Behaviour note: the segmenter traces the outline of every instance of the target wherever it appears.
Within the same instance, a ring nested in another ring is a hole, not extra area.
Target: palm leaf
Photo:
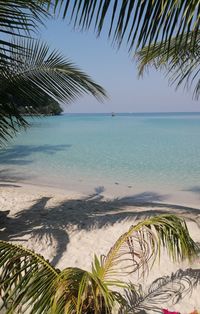
[[[28,249],[2,241],[0,241],[0,268],[1,272],[0,283],[0,294],[3,302],[0,310],[5,308],[7,313],[20,313],[41,314],[45,313],[60,314],[71,314],[75,313],[80,314],[86,314],[90,309],[95,311],[91,313],[110,313],[114,300],[119,298],[119,294],[108,290],[105,285],[98,280],[93,275],[86,271],[78,268],[67,268],[62,271],[57,270],[52,266],[41,256]]]
[[[58,279],[59,271],[55,270],[51,265],[40,256],[29,250],[16,245],[12,245],[6,242],[1,241],[0,246],[0,268],[2,269],[1,276],[1,295],[8,312],[13,311],[20,307],[22,313],[25,312],[22,308],[25,303],[28,308],[30,300],[32,300],[31,305],[34,309],[34,303],[38,304],[42,307],[43,302],[47,302],[44,311],[49,301],[51,300],[51,295],[53,287],[53,282],[57,277]]]
[[[44,96],[46,94],[60,103],[68,103],[76,99],[84,94],[89,94],[101,101],[106,97],[106,93],[102,87],[94,82],[90,77],[80,70],[72,63],[56,51],[51,51],[47,44],[34,40],[23,40],[17,42],[17,46],[23,47],[23,51],[20,55],[14,48],[10,53],[10,64],[0,71],[0,80],[1,84],[0,91],[0,116],[2,131],[0,134],[0,140],[4,141],[21,127],[27,126],[26,122],[18,110],[18,106],[26,106],[35,110],[42,105]]]
[[[127,285],[119,280],[119,267],[123,266],[122,273],[126,274],[141,268],[146,271],[148,261],[150,265],[163,246],[174,260],[181,260],[186,257],[192,259],[198,252],[198,247],[190,237],[184,221],[172,215],[163,215],[140,222],[136,225],[131,227],[129,231],[121,236],[105,258],[102,258],[101,264],[96,256],[91,273],[77,268],[67,268],[61,271],[55,269],[39,255],[25,248],[2,241],[0,241],[0,265],[1,277],[0,281],[1,297],[3,301],[2,308],[6,308],[8,313],[12,313],[17,310],[20,313],[29,313],[36,314],[43,313],[62,314],[111,313],[113,306],[117,303],[125,305],[125,298],[119,293],[110,289],[110,286],[121,287],[127,287]],[[126,257],[126,252],[129,252],[129,259],[125,258],[128,265],[128,272],[123,258]],[[136,248],[140,242],[140,249]]]
[[[45,8],[45,1],[31,0],[0,0],[0,12],[1,22],[0,20],[1,27],[0,32],[12,35],[17,35],[15,34],[24,35],[26,34],[29,35],[31,31],[35,31],[35,28],[37,28],[39,23],[43,24],[44,17],[48,17],[49,15]]]
[[[1,295],[3,302],[2,307],[6,308],[8,313],[16,311],[20,313],[24,313],[28,312],[36,314],[41,313],[67,314],[106,313],[110,313],[115,303],[123,304],[123,309],[125,306],[125,298],[119,293],[109,289],[110,286],[121,287],[128,287],[117,279],[113,280],[113,275],[119,274],[118,270],[121,266],[127,251],[130,258],[126,259],[127,263],[131,260],[130,271],[135,271],[141,268],[146,270],[148,262],[152,262],[160,251],[161,247],[165,247],[170,255],[174,260],[181,260],[186,257],[190,259],[198,254],[198,247],[190,237],[184,221],[172,215],[163,215],[140,222],[136,225],[131,227],[129,231],[121,236],[105,258],[103,258],[100,264],[96,256],[91,273],[78,268],[67,268],[62,271],[57,270],[53,267],[39,255],[25,248],[2,241],[0,241],[0,264],[1,278],[0,283]],[[126,268],[124,273],[129,273]],[[137,248],[139,242],[141,248]]]
[[[188,48],[186,51],[182,45],[183,44],[178,45],[176,44],[180,42],[179,38],[174,38],[170,41],[166,41],[165,43],[159,43],[150,47],[146,47],[139,51],[136,55],[138,61],[139,75],[140,77],[144,72],[146,70],[152,66],[158,69],[164,70],[169,78],[170,83],[175,83],[178,87],[184,83],[186,88],[191,88],[194,84],[194,95],[197,100],[200,94],[200,81],[199,77],[200,67],[200,32],[198,32],[194,44],[190,46],[190,42],[194,41],[194,33],[192,32],[187,35],[184,35],[185,40],[187,40],[188,44]]]
[[[10,83],[11,82],[21,97],[22,93],[26,97],[32,98],[31,92],[35,93],[33,88],[30,92],[31,85],[38,90],[39,90],[48,94],[60,102],[68,102],[73,100],[85,93],[91,94],[99,100],[103,100],[106,96],[104,89],[93,81],[90,77],[80,70],[72,63],[55,50],[51,51],[47,44],[36,40],[28,40],[26,41],[20,42],[20,46],[24,47],[24,52],[20,55],[14,51],[12,51],[11,56],[17,62],[13,62],[3,73],[3,77]],[[28,87],[26,86],[28,81]]]
[[[29,124],[28,123],[20,113],[16,107],[11,103],[7,103],[3,104],[0,104],[0,146],[4,146],[6,142],[19,132],[20,129],[25,129],[27,128]]]
[[[20,55],[24,53],[24,48],[18,43],[10,41],[10,37],[17,36],[24,37],[28,36],[37,29],[39,24],[43,24],[43,19],[49,15],[44,6],[44,1],[30,0],[0,0],[0,32],[3,36],[0,40],[0,79],[1,83],[0,92],[0,147],[21,128],[25,128],[28,124],[20,114],[11,99],[11,94],[9,93],[5,96],[5,90],[8,82],[6,82],[4,74],[13,63],[18,61],[14,57],[14,53]]]
[[[199,31],[200,17],[200,4],[198,0],[146,0],[144,1],[138,0],[78,0],[74,1],[66,0],[57,1],[49,0],[50,3],[58,10],[62,9],[63,17],[69,16],[74,25],[82,29],[86,29],[93,27],[99,35],[105,27],[107,33],[119,46],[123,40],[129,45],[130,50],[136,42],[137,47],[143,47],[161,40],[161,42],[169,40],[174,36],[180,36],[181,40],[187,47],[187,42],[181,37],[185,34],[188,34],[192,29],[195,35]]]
[[[170,258],[175,262],[180,262],[186,258],[192,260],[199,252],[199,246],[191,239],[185,222],[181,219],[173,215],[160,215],[162,216],[153,217],[145,220],[131,227],[128,232],[125,233],[119,238],[106,256],[102,256],[98,269],[95,265],[93,266],[101,279],[109,282],[109,284],[113,284],[120,276],[130,274],[137,271],[139,275],[145,275],[153,265],[155,261],[160,256],[162,248],[166,250]]]
[[[10,42],[10,37],[15,36],[26,37],[31,35],[31,33],[35,33],[39,26],[40,25],[44,24],[44,19],[49,16],[49,15],[45,7],[45,1],[29,0],[0,0],[0,32],[2,35],[0,42],[0,68],[4,67],[7,64],[11,61],[10,51],[15,48],[17,53],[21,53],[22,47]]]

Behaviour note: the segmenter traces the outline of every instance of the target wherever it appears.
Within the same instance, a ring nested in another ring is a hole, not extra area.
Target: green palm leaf
[[[47,44],[34,40],[19,40],[16,45],[24,48],[20,55],[14,48],[10,53],[10,63],[0,71],[0,80],[1,84],[0,91],[0,116],[1,126],[0,139],[3,143],[8,137],[12,137],[15,132],[21,127],[27,126],[27,123],[18,110],[18,106],[26,106],[35,110],[42,105],[45,93],[60,103],[68,103],[76,99],[84,94],[89,94],[101,101],[106,97],[106,93],[102,87],[94,82],[90,77],[80,70],[72,63],[56,51],[51,51]]]
[[[68,102],[73,100],[85,93],[91,94],[99,100],[103,100],[106,96],[104,89],[93,81],[90,77],[80,70],[72,63],[55,50],[51,51],[47,44],[34,40],[28,40],[26,41],[20,41],[20,46],[24,47],[24,53],[19,55],[14,49],[11,53],[11,57],[16,61],[9,65],[9,66],[2,74],[3,78],[10,84],[16,88],[17,96],[22,97],[23,94],[27,98],[32,98],[34,92],[34,88],[38,91],[47,93],[58,101],[63,102]]]
[[[24,303],[28,309],[30,300],[31,300],[31,307],[37,304],[42,308],[45,302],[44,311],[50,301],[53,288],[53,283],[60,273],[56,270],[46,261],[42,257],[27,249],[1,241],[0,246],[0,266],[2,270],[1,275],[1,284],[0,286],[2,299],[8,310],[8,313],[20,308],[21,312],[25,312],[22,307]]]
[[[145,275],[153,265],[155,261],[160,256],[162,248],[166,250],[170,258],[175,262],[180,262],[186,258],[190,260],[199,253],[199,246],[191,239],[186,225],[183,220],[173,215],[160,215],[162,216],[153,217],[140,222],[136,225],[134,225],[125,233],[119,238],[106,256],[102,256],[98,266],[93,266],[101,279],[109,282],[109,284],[113,284],[119,277],[136,272],[140,275]]]
[[[43,313],[62,314],[111,313],[113,306],[118,303],[125,305],[125,299],[118,293],[110,289],[111,286],[120,287],[127,287],[129,286],[119,280],[119,268],[123,267],[122,274],[125,274],[136,271],[142,268],[144,274],[148,267],[148,263],[151,265],[162,248],[165,248],[171,257],[175,260],[181,260],[185,258],[192,259],[199,251],[198,247],[190,237],[186,226],[183,220],[171,215],[163,215],[140,222],[136,225],[131,227],[129,231],[121,236],[114,245],[106,257],[102,259],[100,263],[96,257],[93,266],[92,273],[76,268],[67,268],[61,271],[55,269],[39,255],[25,248],[2,241],[0,241],[0,263],[1,277],[0,281],[1,297],[3,302],[2,307],[7,309],[7,313],[27,313],[27,311],[33,314]]]
[[[43,313],[62,314],[70,314],[74,313],[81,314],[88,313],[89,309],[93,309],[95,313],[101,313],[101,309],[107,308],[106,313],[108,313],[114,301],[114,294],[106,289],[100,281],[98,282],[94,276],[88,272],[77,268],[67,268],[61,271],[54,268],[41,256],[25,248],[2,241],[0,241],[0,267],[1,271],[0,286],[1,297],[3,302],[1,309],[6,308],[8,313],[26,313],[39,314]]]
[[[186,45],[187,43],[182,36],[193,30],[195,35],[198,32],[200,23],[200,4],[198,0],[147,0],[143,1],[139,0],[78,0],[74,1],[66,0],[58,1],[48,0],[57,10],[63,9],[63,17],[69,16],[75,26],[85,29],[92,27],[100,34],[104,28],[108,34],[119,46],[123,40],[126,41],[131,49],[136,42],[136,47],[143,47],[159,41],[171,40],[172,36],[181,36],[181,39]]]
[[[43,24],[43,19],[49,15],[46,10],[44,4],[48,1],[28,0],[0,0],[0,7],[1,27],[0,32],[12,35],[19,34],[23,35],[30,34],[30,30],[35,31],[35,28],[37,28],[39,23]]]
[[[200,67],[200,32],[197,33],[194,44],[190,45],[190,42],[194,41],[194,33],[192,32],[187,35],[184,35],[185,40],[187,40],[188,44],[188,48],[186,51],[184,48],[179,42],[179,38],[174,38],[170,41],[166,41],[165,43],[159,43],[150,47],[146,47],[139,51],[136,55],[138,62],[139,73],[140,77],[151,65],[157,69],[164,69],[169,78],[170,83],[175,83],[178,87],[184,83],[186,88],[191,88],[194,84],[194,95],[197,100],[200,94],[200,81],[199,77]],[[179,48],[178,50],[177,45]]]
[[[44,5],[45,1],[30,0],[0,0],[0,33],[2,34],[2,38],[0,40],[0,69],[6,65],[11,61],[10,51],[15,48],[20,54],[22,47],[10,42],[10,37],[15,36],[26,37],[33,33],[37,30],[39,25],[42,25],[45,18],[49,16],[49,15]]]

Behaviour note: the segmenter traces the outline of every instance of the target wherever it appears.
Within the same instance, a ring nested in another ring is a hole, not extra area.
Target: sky
[[[43,40],[47,41],[52,49],[56,48],[64,55],[72,61],[93,78],[98,84],[102,85],[109,95],[109,99],[104,101],[104,103],[100,103],[93,97],[87,95],[70,104],[64,105],[64,111],[70,113],[93,113],[116,112],[200,112],[200,103],[192,98],[192,91],[187,91],[180,87],[177,91],[174,86],[169,86],[168,80],[165,76],[164,72],[156,71],[152,69],[141,78],[138,79],[137,65],[132,56],[128,52],[128,48],[124,45],[118,50],[112,47],[111,43],[104,34],[97,38],[92,29],[87,32],[74,31],[71,25],[68,25],[66,20],[57,19],[46,22],[46,28],[41,28],[39,37]]]

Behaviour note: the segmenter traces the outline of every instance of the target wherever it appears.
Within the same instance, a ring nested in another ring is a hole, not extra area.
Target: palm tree
[[[114,306],[121,305],[121,308],[126,308],[127,304],[126,300],[119,291],[124,288],[131,290],[130,286],[122,278],[135,272],[142,276],[146,275],[164,248],[173,261],[181,261],[186,258],[191,260],[199,253],[199,248],[191,238],[189,234],[185,223],[183,220],[172,215],[162,215],[144,220],[133,226],[117,240],[106,256],[101,256],[99,260],[95,255],[91,273],[78,268],[69,267],[61,271],[55,268],[41,256],[23,247],[6,242],[0,240],[0,257],[1,279],[0,285],[2,302],[2,309],[6,309],[6,313],[45,313],[60,314],[64,313],[69,314],[87,314],[92,313],[96,314],[111,313]],[[131,289],[137,289],[137,285],[133,284]]]
[[[68,103],[85,93],[91,94],[99,100],[103,100],[106,96],[104,89],[93,81],[90,77],[80,70],[69,60],[64,57],[56,50],[51,51],[47,44],[29,37],[33,29],[41,23],[43,18],[48,17],[47,8],[47,1],[25,0],[0,0],[0,31],[4,39],[0,41],[0,133],[0,146],[9,138],[13,136],[21,127],[25,128],[29,125],[20,112],[18,105],[35,109],[42,105],[45,93],[49,97],[61,103],[63,102]],[[14,37],[11,41],[10,36]]]
[[[161,65],[172,75],[170,82],[177,82],[178,87],[184,81],[187,88],[195,83],[194,94],[197,99],[200,93],[199,66],[200,62],[199,57],[199,50],[200,4],[198,0],[119,0],[85,0],[69,1],[71,0],[55,1],[49,0],[49,3],[54,4],[54,9],[63,9],[63,18],[69,18],[75,27],[87,30],[93,27],[98,36],[103,31],[107,33],[109,37],[119,48],[124,41],[128,45],[129,51],[135,50],[137,57],[139,53],[139,67],[140,71],[146,66],[153,64],[156,68],[162,68]]]

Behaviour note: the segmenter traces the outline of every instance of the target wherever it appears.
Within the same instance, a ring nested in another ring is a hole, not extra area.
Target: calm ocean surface
[[[0,158],[1,180],[8,181],[21,181],[45,184],[60,187],[69,187],[69,183],[74,189],[77,185],[82,189],[87,187],[92,188],[109,185],[114,187],[144,189],[142,190],[168,189],[192,191],[200,189],[200,113],[182,114],[116,114],[116,116],[96,114],[79,114],[31,119],[32,126],[27,132],[23,132],[14,139],[6,149],[0,152]]]

